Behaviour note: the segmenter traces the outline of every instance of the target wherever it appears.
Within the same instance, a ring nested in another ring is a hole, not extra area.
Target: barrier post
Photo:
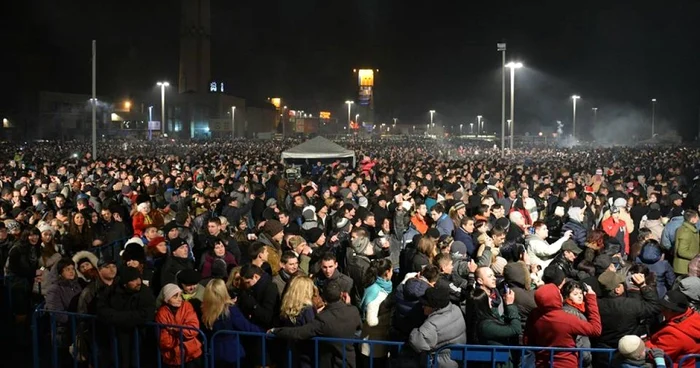
[[[38,332],[39,326],[38,319],[42,308],[44,303],[40,303],[34,310],[32,317],[31,327],[32,331],[32,341],[33,349],[32,347],[33,355],[33,368],[40,368],[39,353],[39,330]]]

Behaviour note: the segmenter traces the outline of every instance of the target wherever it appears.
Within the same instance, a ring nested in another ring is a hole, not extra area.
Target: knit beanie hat
[[[638,359],[643,356],[643,353],[645,349],[645,346],[641,338],[635,335],[626,335],[621,338],[618,343],[618,349],[620,354],[628,358],[634,359]]]
[[[507,264],[508,263],[506,259],[501,257],[497,257],[495,261],[490,266],[493,271],[496,275],[502,275],[504,271],[504,269]]]
[[[178,293],[182,293],[182,291],[178,285],[171,283],[167,284],[163,287],[163,294],[164,300],[166,303],[174,296]]]
[[[283,226],[279,221],[275,220],[268,220],[263,227],[263,232],[269,235],[270,236],[274,236],[281,232],[283,232]]]

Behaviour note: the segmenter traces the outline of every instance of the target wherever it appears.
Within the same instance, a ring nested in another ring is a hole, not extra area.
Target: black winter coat
[[[307,340],[317,336],[350,339],[355,338],[356,331],[360,330],[362,326],[362,322],[357,308],[341,301],[328,304],[322,312],[318,314],[314,320],[301,327],[281,328],[275,328],[274,333],[276,336],[287,339],[300,340]],[[353,344],[332,343],[319,343],[319,367],[324,368],[333,368],[339,367],[356,368],[355,352],[355,348]],[[343,359],[344,355],[346,359],[344,364]]]
[[[252,288],[244,291],[240,294],[238,300],[240,309],[246,316],[250,316],[251,322],[264,329],[268,329],[275,325],[278,319],[280,311],[280,295],[276,285],[269,274],[264,273]]]

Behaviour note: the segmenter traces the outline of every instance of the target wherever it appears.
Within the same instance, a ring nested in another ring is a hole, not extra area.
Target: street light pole
[[[594,107],[592,108],[594,116],[593,121],[593,127],[594,129],[597,125],[597,112],[598,108],[596,107]]]
[[[430,115],[430,125],[433,126],[434,126],[434,122],[433,121],[435,110],[431,110],[429,111]]]
[[[95,160],[97,159],[97,144],[96,121],[96,105],[97,101],[96,96],[96,40],[93,40],[92,43],[92,133],[92,159]]]
[[[577,100],[581,98],[581,97],[577,95],[573,95],[572,97],[573,101],[573,133],[572,135],[575,140],[576,138],[576,108]]]
[[[160,86],[161,90],[161,130],[163,137],[165,133],[166,132],[165,127],[166,122],[165,115],[165,87],[169,87],[169,83],[166,81],[162,82],[157,82],[157,85]]]
[[[462,130],[463,124],[461,124],[459,125],[460,129],[460,137],[462,134]]]
[[[347,105],[348,109],[347,113],[348,117],[348,129],[352,128],[351,127],[351,107],[354,102],[350,100],[345,101],[345,102]]]
[[[481,121],[482,117],[483,116],[479,115],[477,117],[477,134],[476,132],[477,137],[478,137],[482,127],[481,125]]]
[[[504,158],[505,156],[505,103],[505,80],[506,58],[506,43],[498,43],[497,48],[502,54],[502,111],[501,129],[501,157]]]
[[[510,109],[510,121],[511,121],[509,129],[510,137],[510,149],[513,150],[514,122],[514,97],[515,75],[515,69],[522,68],[523,64],[519,62],[511,62],[505,65],[510,69],[510,90],[511,94]]]
[[[655,114],[656,98],[654,98],[650,101],[652,101],[652,139],[654,138],[655,132]]]
[[[231,121],[232,127],[231,125],[232,134],[231,136],[232,140],[235,139],[235,114],[236,106],[232,106],[231,109],[231,115],[232,119]],[[284,137],[284,134],[283,135]]]
[[[148,136],[149,142],[152,138],[151,122],[153,119],[152,113],[153,109],[153,106],[149,106],[148,109],[149,113],[148,132],[149,133]]]
[[[470,124],[470,134],[474,134],[473,131],[473,125],[475,124],[471,123]]]

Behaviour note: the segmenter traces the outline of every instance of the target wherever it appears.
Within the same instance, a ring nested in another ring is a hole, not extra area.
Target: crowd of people
[[[338,160],[300,163],[300,176],[289,176],[279,154],[295,141],[101,142],[97,160],[89,154],[85,142],[4,144],[0,154],[9,158],[0,164],[0,260],[9,297],[2,300],[17,326],[26,326],[36,305],[44,301],[44,310],[94,316],[94,320],[80,319],[73,332],[69,314],[55,314],[57,329],[51,341],[58,347],[62,366],[99,360],[100,366],[114,364],[114,355],[91,356],[97,346],[101,352],[117,349],[119,366],[130,367],[149,340],[159,345],[165,366],[203,367],[203,342],[198,329],[210,338],[219,331],[253,332],[271,336],[264,350],[260,337],[217,334],[212,358],[220,366],[287,365],[284,349],[292,345],[294,367],[314,367],[314,336],[405,343],[401,350],[392,345],[319,343],[319,362],[322,367],[424,366],[429,359],[441,367],[458,367],[446,346],[461,344],[616,349],[615,354],[510,350],[503,367],[549,367],[603,367],[663,367],[687,354],[700,354],[700,150],[682,147],[592,148],[521,147],[504,158],[488,142],[408,139],[404,141],[348,141],[342,143],[357,153],[357,166]],[[155,332],[142,326],[149,322],[186,328],[164,327]],[[134,330],[143,337],[138,348]]]

